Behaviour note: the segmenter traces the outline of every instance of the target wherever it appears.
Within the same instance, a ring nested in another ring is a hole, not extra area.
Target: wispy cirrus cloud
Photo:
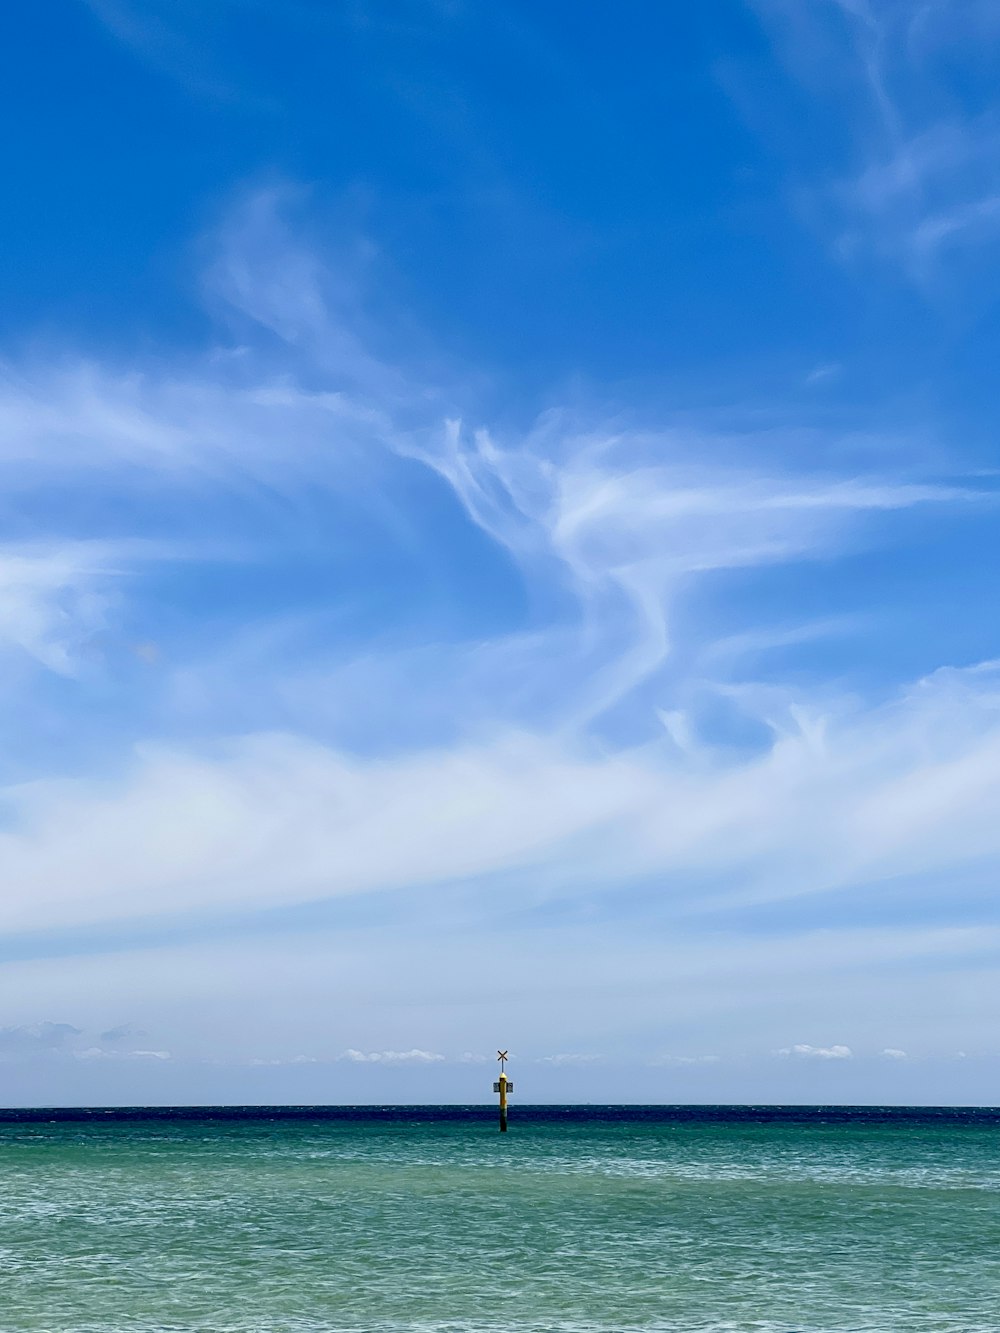
[[[992,811],[998,796],[1000,713],[994,674],[949,672],[876,710],[812,715],[785,692],[748,693],[749,716],[764,724],[771,739],[750,759],[701,744],[680,752],[670,737],[613,755],[579,738],[501,733],[489,741],[368,759],[296,736],[261,736],[191,749],[145,747],[128,761],[116,782],[40,781],[5,794],[12,820],[0,841],[9,882],[18,887],[1,908],[7,930],[35,930],[54,920],[64,926],[216,911],[240,912],[367,892],[474,880],[514,872],[537,884],[586,888],[699,870],[699,902],[778,899],[973,867],[1000,851]],[[664,897],[679,907],[688,892],[680,885]]]
[[[390,894],[445,922],[454,903],[471,936],[489,933],[499,884],[511,913],[593,913],[598,924],[583,951],[591,963],[604,947],[601,924],[628,902],[646,923],[719,921],[749,905],[862,893],[894,920],[899,881],[977,873],[999,853],[1000,697],[995,663],[951,668],[946,654],[916,676],[884,671],[869,690],[842,683],[822,662],[786,669],[784,654],[835,641],[854,613],[824,614],[838,565],[889,546],[915,515],[925,528],[988,518],[994,501],[987,482],[860,464],[810,421],[800,431],[761,412],[727,423],[676,416],[646,423],[552,410],[523,427],[489,424],[457,368],[433,384],[374,350],[328,263],[293,232],[279,191],[248,198],[216,237],[210,282],[239,336],[168,365],[138,356],[133,367],[60,357],[19,367],[0,394],[0,474],[47,545],[18,548],[36,627],[17,641],[36,674],[19,688],[43,709],[46,673],[60,672],[81,711],[122,684],[114,661],[80,671],[81,644],[95,629],[160,647],[74,778],[24,752],[21,778],[2,792],[3,925],[29,954],[65,946],[65,932],[84,930],[113,950],[135,929],[245,931],[258,915]],[[941,931],[857,933],[845,945],[855,966],[969,956],[970,936]],[[806,579],[817,580],[779,622],[744,610],[770,578]],[[344,1058],[360,1065],[438,1059],[433,1050],[405,1050],[406,1028]],[[429,941],[426,962],[405,972],[414,993],[432,991],[450,946]],[[800,926],[802,951],[827,976],[846,964]],[[689,967],[710,971],[718,955],[686,944]],[[450,1032],[445,1050],[474,1045],[473,1029]],[[64,503],[70,486],[95,497],[89,508]],[[626,984],[633,962],[625,950],[616,983]]]
[[[0,658],[25,656],[37,665],[61,676],[76,676],[92,654],[99,637],[119,620],[128,598],[127,585],[149,567],[192,557],[181,543],[159,543],[143,539],[76,539],[67,533],[35,541],[0,543]]]
[[[61,674],[72,673],[79,648],[106,623],[110,590],[114,579],[115,559],[106,545],[58,541],[48,545],[37,543],[0,547],[0,654],[14,652],[26,654],[38,663]]]
[[[110,33],[155,70],[178,82],[192,94],[221,102],[266,105],[266,100],[252,95],[242,81],[236,81],[210,48],[214,43],[208,40],[218,16],[213,5],[164,4],[159,0],[84,0],[87,9]]]
[[[968,754],[939,758],[976,767],[975,748],[993,744],[991,674],[934,676],[881,710],[858,716],[847,702],[832,709],[782,690],[674,673],[691,646],[674,642],[673,605],[705,580],[832,558],[863,546],[873,525],[911,509],[982,505],[990,497],[965,485],[742,462],[739,438],[608,428],[550,412],[522,437],[503,438],[442,415],[441,390],[421,395],[408,374],[388,369],[344,329],[320,258],[294,248],[275,191],[266,191],[221,232],[216,287],[294,353],[300,373],[332,379],[330,386],[304,388],[287,366],[279,377],[260,350],[231,364],[213,355],[183,374],[85,369],[16,376],[0,411],[12,425],[0,466],[29,499],[57,473],[76,478],[90,470],[150,529],[163,528],[161,547],[100,546],[95,535],[10,568],[34,591],[20,637],[51,665],[70,670],[72,652],[57,635],[86,634],[97,606],[146,558],[206,539],[250,551],[246,527],[277,511],[336,519],[366,506],[370,485],[418,465],[459,505],[447,518],[459,533],[463,516],[509,558],[512,595],[546,599],[549,620],[428,643],[324,639],[293,666],[270,635],[250,677],[225,641],[218,646],[218,684],[204,661],[181,664],[177,684],[197,675],[207,714],[231,694],[234,669],[273,732],[178,750],[170,741],[123,752],[118,786],[36,786],[10,795],[19,825],[7,834],[9,863],[23,886],[9,918],[27,928],[47,895],[69,919],[194,909],[196,903],[235,907],[519,869],[587,864],[624,876],[677,869],[705,857],[722,868],[769,846],[790,854],[797,839],[780,826],[789,792],[807,793],[852,828],[858,850],[828,859],[819,884],[836,884],[849,874],[894,872],[874,847],[898,844],[890,818],[859,841],[867,800],[905,815],[906,797],[887,797],[943,697],[978,721]],[[335,704],[391,711],[405,684],[409,709],[434,717],[445,699],[451,714],[448,745],[403,743],[391,764],[337,742],[345,723]],[[761,732],[755,755],[727,758],[699,737],[705,701],[722,697]],[[411,522],[400,490],[349,552],[354,561]],[[283,518],[256,536],[249,559],[260,566],[282,559],[290,537]],[[331,741],[299,732],[309,715],[328,719]],[[45,611],[51,600],[81,585],[81,606]],[[156,831],[165,818],[190,830],[182,845]],[[786,855],[782,883],[802,873],[794,855]],[[591,838],[604,840],[608,856],[593,860]],[[406,538],[432,549],[430,530]],[[83,865],[83,878],[64,875],[69,864]]]
[[[1000,234],[1000,173],[996,167],[1000,135],[1000,106],[995,98],[975,97],[976,72],[1000,43],[1000,28],[982,4],[909,4],[891,0],[834,0],[804,7],[791,0],[754,0],[754,6],[774,37],[776,49],[806,94],[826,108],[829,150],[822,179],[815,158],[807,208],[832,230],[838,250],[846,257],[871,257],[901,266],[916,282],[930,282],[949,258],[995,242]],[[948,75],[958,65],[970,74],[964,86]]]

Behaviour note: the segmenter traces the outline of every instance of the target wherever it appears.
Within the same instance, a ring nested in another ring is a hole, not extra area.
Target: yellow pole
[[[499,1101],[500,1119],[499,1124],[500,1132],[507,1132],[507,1093],[513,1089],[513,1084],[508,1080],[504,1070],[508,1056],[506,1050],[498,1052],[498,1060],[501,1066],[499,1078],[494,1084],[494,1091],[499,1093],[500,1103]]]

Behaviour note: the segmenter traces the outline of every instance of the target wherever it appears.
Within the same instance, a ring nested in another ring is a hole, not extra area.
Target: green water
[[[488,1330],[840,1331],[994,1333],[1000,1328],[1000,1124],[958,1121],[841,1124],[639,1119],[608,1110],[583,1121],[515,1119],[505,1137],[487,1119],[184,1120],[0,1124],[0,1330],[54,1333],[330,1333],[337,1331]]]

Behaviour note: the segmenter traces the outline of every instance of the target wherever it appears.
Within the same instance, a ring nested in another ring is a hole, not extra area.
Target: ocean
[[[497,1133],[494,1107],[212,1108],[138,1111],[0,1111],[0,1328],[5,1333],[613,1333],[945,1333],[996,1333],[1000,1326],[1000,1111],[846,1108],[512,1107],[509,1134]]]

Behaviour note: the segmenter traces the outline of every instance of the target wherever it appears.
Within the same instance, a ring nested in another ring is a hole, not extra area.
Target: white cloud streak
[[[127,1051],[111,1050],[99,1047],[89,1047],[84,1049],[73,1052],[75,1058],[81,1060],[110,1060],[114,1061],[127,1060],[152,1060],[161,1062],[170,1061],[172,1057],[170,1051],[160,1050],[131,1050]]]
[[[777,1053],[780,1056],[810,1059],[827,1060],[844,1060],[851,1059],[853,1054],[850,1047],[838,1044],[827,1047],[819,1047],[808,1044],[797,1044],[790,1047],[779,1049]]]
[[[439,1063],[445,1061],[445,1056],[435,1052],[414,1048],[407,1051],[398,1051],[390,1050],[366,1052],[349,1047],[340,1058],[352,1063],[397,1065],[404,1064],[426,1064]]]
[[[747,900],[798,895],[911,874],[940,874],[1000,853],[1000,837],[992,814],[1000,797],[1000,690],[990,672],[942,672],[880,710],[813,717],[777,692],[751,700],[774,733],[771,748],[741,761],[678,753],[670,740],[611,757],[578,740],[503,734],[488,742],[368,761],[291,735],[254,736],[200,753],[144,746],[116,782],[41,781],[6,791],[14,825],[0,834],[0,850],[10,891],[0,903],[0,919],[8,930],[216,910],[274,906],[383,889],[467,880],[510,871],[583,887],[657,875],[713,872],[727,897],[735,880]]]

